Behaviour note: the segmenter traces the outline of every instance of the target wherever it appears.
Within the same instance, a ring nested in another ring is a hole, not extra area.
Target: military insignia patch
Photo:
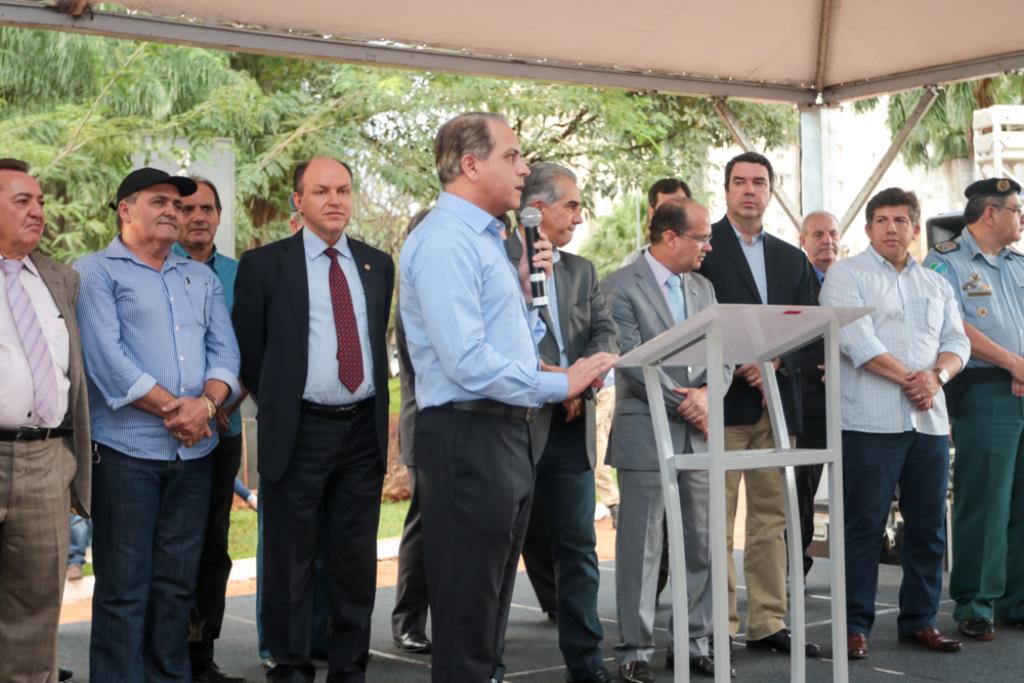
[[[935,244],[933,248],[938,252],[943,254],[955,251],[959,249],[959,243],[953,240],[945,241]]]
[[[939,274],[945,274],[948,269],[947,264],[943,262],[935,262],[930,265],[930,269],[934,271]]]
[[[987,317],[987,316],[989,312],[987,308],[985,307],[979,307],[977,312],[978,312],[979,317]]]
[[[999,179],[996,185],[997,191],[1002,192],[1007,192],[1010,188],[1010,184],[1008,180],[1004,179]]]

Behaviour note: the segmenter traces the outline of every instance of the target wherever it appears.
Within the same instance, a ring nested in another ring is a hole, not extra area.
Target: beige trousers
[[[618,505],[620,497],[619,490],[611,467],[605,464],[605,460],[614,410],[615,400],[614,386],[602,389],[597,395],[596,408],[596,444],[595,483],[599,501],[608,507]]]
[[[784,628],[787,610],[786,593],[786,556],[783,478],[779,467],[755,470],[731,471],[726,474],[727,542],[729,557],[733,554],[735,521],[740,480],[744,480],[746,496],[744,570],[747,592],[747,622],[745,632],[746,641],[762,639]],[[751,425],[725,427],[725,447],[727,451],[774,448],[773,434],[767,410],[757,422]],[[741,628],[737,608],[735,563],[731,560],[728,564],[728,584],[731,635],[736,635]]]
[[[57,651],[59,618],[65,579],[69,540],[70,484],[78,467],[67,438],[26,442],[0,442],[0,680],[4,683],[55,683],[58,679]]]

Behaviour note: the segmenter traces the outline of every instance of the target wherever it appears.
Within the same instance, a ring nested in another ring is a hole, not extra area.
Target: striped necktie
[[[30,369],[33,381],[35,410],[42,423],[48,425],[57,419],[56,371],[51,353],[29,295],[22,285],[20,279],[20,272],[24,265],[22,261],[14,259],[0,260],[0,268],[5,274],[7,296],[10,308]]]

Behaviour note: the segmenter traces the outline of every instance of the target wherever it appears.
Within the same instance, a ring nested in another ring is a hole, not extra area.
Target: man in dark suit
[[[44,230],[43,194],[26,163],[12,159],[0,159],[0,367],[0,392],[6,397],[0,413],[0,577],[0,680],[13,683],[58,681],[57,651],[59,618],[69,540],[69,507],[87,518],[90,504],[91,448],[87,390],[76,313],[80,277],[75,271],[35,251]]]
[[[264,641],[276,665],[267,674],[269,681],[311,682],[315,674],[309,651],[313,595],[312,584],[319,523],[322,517],[329,579],[332,627],[328,644],[329,679],[333,681],[365,681],[376,574],[376,542],[382,482],[386,467],[388,399],[385,337],[394,283],[394,264],[388,255],[344,234],[352,212],[352,176],[347,164],[320,156],[296,167],[294,200],[306,223],[297,235],[243,254],[239,267],[233,316],[242,354],[241,379],[258,403],[258,444],[264,518]]]
[[[767,157],[749,151],[730,160],[725,168],[726,216],[713,226],[712,250],[699,271],[713,283],[718,302],[730,304],[811,305],[811,273],[806,259],[799,249],[767,233],[763,227],[763,214],[770,200],[775,175]],[[784,620],[787,611],[784,498],[780,468],[728,472],[727,477],[727,536],[730,555],[733,548],[733,531],[740,480],[744,478],[747,498],[746,539],[744,565],[748,599],[746,646],[786,653],[790,651],[790,635]],[[760,371],[755,363],[738,367],[724,401],[727,451],[775,447],[769,417],[764,407]],[[800,432],[799,356],[776,359],[777,375],[789,432],[796,435]],[[733,635],[739,631],[735,589],[736,583],[734,563],[729,562],[730,621]],[[816,655],[820,648],[808,642],[807,655]]]
[[[798,448],[823,448],[827,446],[825,415],[826,399],[823,372],[818,366],[824,363],[824,343],[819,341],[802,350],[801,376],[803,429],[796,442]],[[817,302],[826,271],[838,258],[838,250],[841,238],[837,219],[830,212],[816,211],[805,216],[801,224],[800,245],[806,253],[814,275],[811,280],[813,302]],[[804,569],[805,576],[813,564],[813,560],[808,551],[814,533],[814,497],[819,485],[823,469],[822,465],[808,465],[795,468],[795,477],[800,516]]]
[[[399,449],[401,461],[407,468],[411,497],[399,546],[395,606],[392,613],[392,632],[395,645],[401,650],[415,654],[430,654],[431,644],[426,634],[426,623],[429,609],[423,553],[422,529],[419,500],[416,490],[416,472],[414,448],[415,423],[418,411],[415,396],[415,375],[406,342],[404,326],[400,312],[395,310],[395,342],[398,359],[401,403],[399,418]],[[424,208],[412,218],[406,232],[406,236],[430,211]]]
[[[613,680],[604,665],[601,650],[603,632],[597,612],[599,577],[594,523],[596,439],[595,399],[581,396],[557,404],[545,404],[534,423],[532,437],[543,451],[535,470],[534,498],[523,554],[529,572],[535,557],[542,561],[552,557],[559,642],[571,682],[605,683]],[[578,359],[601,351],[618,352],[617,334],[592,262],[562,250],[571,240],[576,225],[582,223],[580,193],[574,172],[553,163],[532,163],[522,194],[520,210],[531,207],[541,211],[541,230],[553,246],[553,269],[547,283],[548,305],[539,310],[548,330],[537,346],[544,366],[559,372]],[[505,240],[511,263],[519,264],[524,246],[521,230]]]

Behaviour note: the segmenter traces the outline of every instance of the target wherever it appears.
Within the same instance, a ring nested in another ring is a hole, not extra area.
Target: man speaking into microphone
[[[516,136],[503,117],[485,112],[457,116],[440,127],[435,142],[435,161],[443,190],[433,210],[407,240],[400,255],[401,309],[410,355],[416,373],[418,494],[421,504],[428,593],[433,623],[432,682],[437,683],[483,683],[502,680],[504,636],[519,553],[528,518],[533,485],[533,450],[529,426],[536,406],[578,396],[608,370],[617,357],[603,352],[578,361],[561,372],[541,372],[535,344],[546,330],[536,313],[528,310],[529,280],[525,266],[516,271],[509,263],[495,216],[518,208],[528,170]]]

